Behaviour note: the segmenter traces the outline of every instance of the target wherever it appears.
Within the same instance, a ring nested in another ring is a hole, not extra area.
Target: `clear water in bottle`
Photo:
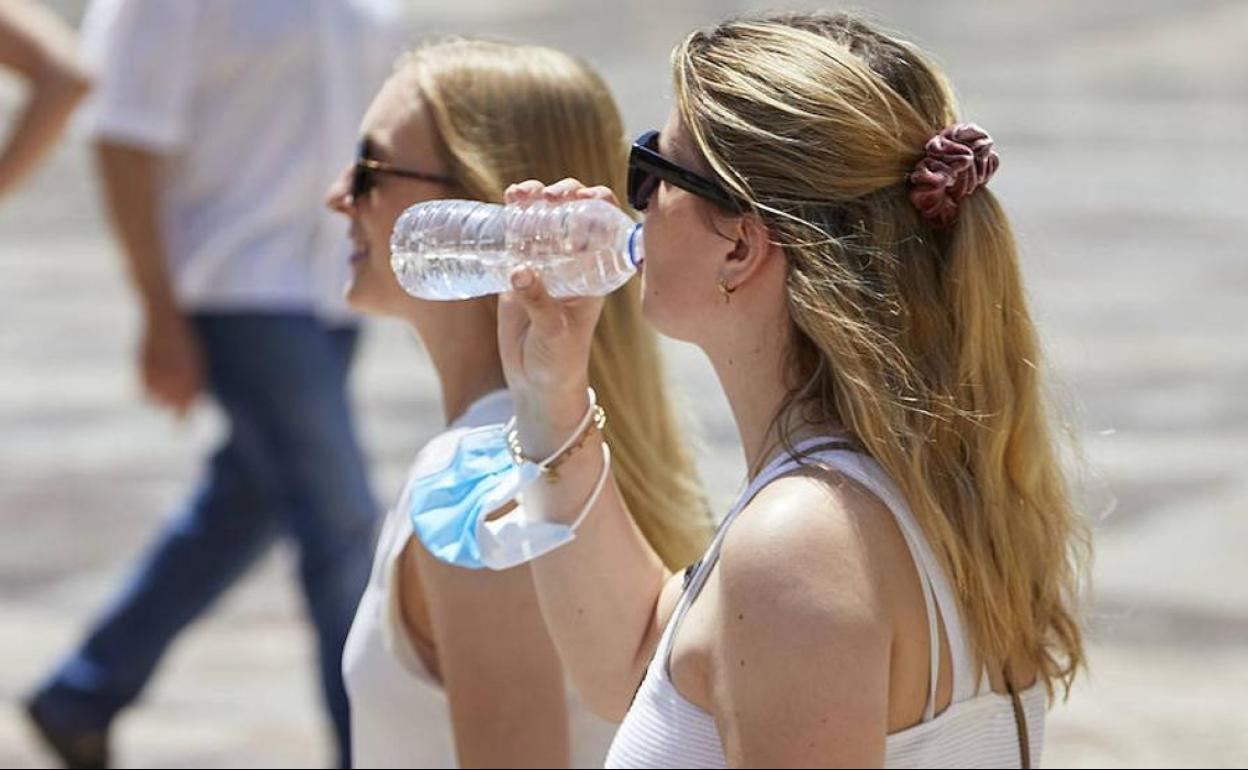
[[[391,266],[402,287],[411,295],[430,300],[458,300],[504,292],[510,288],[509,274],[517,265],[528,263],[538,272],[552,297],[603,296],[625,284],[643,260],[641,226],[613,205],[601,200],[580,200],[552,205],[540,201],[521,208],[461,200],[437,200],[411,206],[396,220],[391,239]]]

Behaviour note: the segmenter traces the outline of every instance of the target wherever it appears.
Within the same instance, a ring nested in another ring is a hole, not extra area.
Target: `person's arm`
[[[162,162],[161,156],[151,151],[108,140],[102,140],[96,143],[97,160],[107,210],[122,247],[129,276],[141,302],[144,328],[140,354],[140,367],[143,384],[150,396],[181,414],[189,408],[200,389],[203,375],[199,345],[188,321],[176,304],[160,227],[159,184]]]
[[[30,95],[7,141],[0,150],[0,197],[12,189],[34,169],[38,162],[46,156],[62,133],[70,115],[89,89],[89,80],[75,54],[73,33],[56,15],[39,5],[27,0],[7,0],[0,4],[0,67],[16,72],[28,82]]]
[[[625,713],[681,588],[637,527],[615,483],[609,480],[601,496],[580,525],[574,541],[532,562],[532,570],[542,611],[561,657],[587,706],[604,717],[619,720]],[[601,297],[558,302],[547,295],[535,275],[527,287],[515,283],[521,272],[513,276],[513,290],[499,301],[500,354],[515,404],[518,432],[525,454],[535,458],[547,456],[575,430],[588,405],[586,393],[589,349],[602,302]],[[601,437],[595,435],[560,466],[556,484],[540,479],[525,490],[525,513],[544,520],[570,523],[587,501],[602,469]],[[591,196],[615,203],[607,188],[587,188],[572,179],[547,188],[534,181],[511,187],[507,201],[519,204],[545,194],[550,200]]]
[[[868,493],[818,470],[770,483],[736,518],[721,543],[713,615],[716,619],[709,698],[730,767],[881,767],[889,716],[889,685],[893,630],[888,608],[890,576],[881,574],[881,564],[896,563],[868,553],[887,540],[879,531],[892,526],[891,513]]]
[[[180,413],[186,412],[200,389],[203,369],[198,342],[189,323],[176,304],[162,224],[163,178],[169,163],[191,142],[190,108],[197,78],[195,50],[204,44],[196,35],[201,4],[152,0],[96,0],[88,7],[81,26],[82,49],[96,81],[94,93],[84,108],[83,127],[93,137],[106,208],[121,246],[128,273],[140,300],[143,326],[139,364],[142,381],[150,397]]]
[[[462,569],[441,562],[413,543],[414,566],[418,568],[434,638],[438,666],[449,703],[458,762],[461,767],[531,767],[554,768],[570,766],[569,729],[563,669],[544,624],[529,569],[521,567],[500,572]],[[402,591],[422,589],[406,579]]]

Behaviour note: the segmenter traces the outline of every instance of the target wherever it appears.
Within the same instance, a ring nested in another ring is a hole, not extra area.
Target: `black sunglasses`
[[[634,143],[629,156],[627,189],[630,206],[637,211],[644,211],[660,182],[666,182],[696,195],[715,204],[728,212],[739,213],[743,210],[742,204],[719,183],[680,165],[660,154],[658,149],[659,131],[649,130],[641,135]]]
[[[362,139],[359,144],[351,182],[351,195],[353,199],[358,200],[369,193],[376,186],[376,174],[386,174],[435,183],[449,185],[455,183],[451,177],[400,168],[371,158],[372,146],[370,140]]]

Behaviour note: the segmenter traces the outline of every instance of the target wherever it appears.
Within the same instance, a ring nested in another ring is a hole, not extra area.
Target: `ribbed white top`
[[[948,581],[902,495],[875,460],[845,448],[816,448],[807,458],[844,475],[877,496],[895,516],[918,569],[928,613],[932,660],[928,699],[923,722],[886,737],[885,767],[963,768],[1019,767],[1021,763],[1016,722],[1011,697],[991,692],[986,673],[974,671],[975,656],[964,631],[961,615]],[[775,460],[751,483],[728,515],[692,576],[663,635],[641,685],[608,753],[606,768],[726,768],[722,742],[712,715],[685,699],[670,681],[668,663],[675,633],[717,561],[722,538],[736,516],[763,486],[799,465],[796,457],[786,456]],[[1039,766],[1046,708],[1045,686],[1038,682],[1020,695],[1026,717],[1032,765]],[[944,622],[952,659],[953,692],[950,706],[938,716],[933,716],[940,643],[936,631],[937,611]],[[817,446],[845,441],[823,438],[806,441],[795,447],[799,454]]]

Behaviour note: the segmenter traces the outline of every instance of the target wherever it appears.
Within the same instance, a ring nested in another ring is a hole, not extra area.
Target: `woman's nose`
[[[353,213],[355,201],[351,193],[351,179],[353,172],[353,166],[348,163],[327,190],[326,205],[330,210],[349,216]]]

